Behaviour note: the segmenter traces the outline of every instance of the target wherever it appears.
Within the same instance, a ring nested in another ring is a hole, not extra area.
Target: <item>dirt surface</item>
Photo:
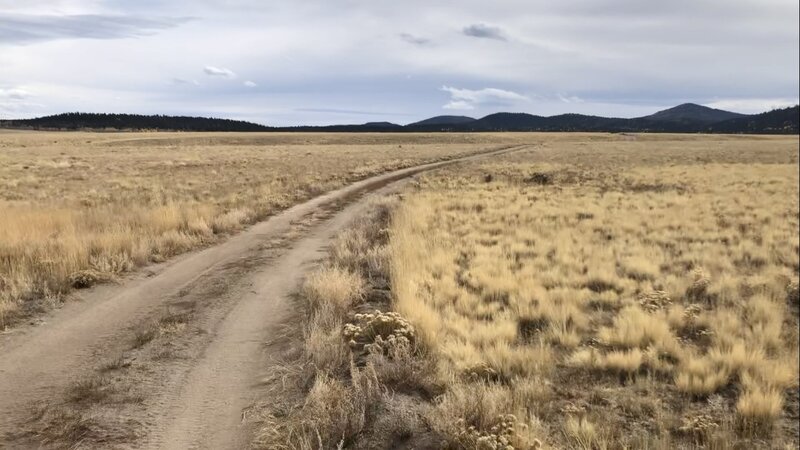
[[[193,448],[243,448],[249,443],[250,434],[241,415],[258,395],[259,380],[275,360],[273,344],[293,321],[291,295],[307,271],[320,259],[330,238],[363,210],[366,201],[357,198],[366,193],[381,194],[397,186],[396,182],[425,170],[525,148],[517,147],[396,171],[362,181],[291,208],[215,246],[149,268],[117,285],[105,285],[78,293],[64,307],[30,325],[0,336],[0,448],[56,447]]]

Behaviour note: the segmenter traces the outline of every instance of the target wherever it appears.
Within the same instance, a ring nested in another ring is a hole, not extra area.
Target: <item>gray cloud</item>
[[[191,85],[198,86],[199,82],[195,80],[191,79],[175,78],[172,79],[172,84],[179,85]]]
[[[399,36],[402,40],[413,45],[424,46],[432,44],[432,41],[428,38],[416,36],[408,33],[401,33]]]
[[[499,27],[479,23],[466,26],[462,31],[464,35],[472,37],[490,39],[504,41],[508,40],[503,32]]]
[[[800,39],[797,0],[680,0],[644,3],[640,0],[572,0],[563,3],[544,0],[461,0],[457,6],[421,0],[385,2],[306,0],[302,2],[241,0],[0,0],[0,88],[26,90],[34,95],[24,99],[0,98],[18,116],[80,110],[101,112],[113,109],[145,113],[198,114],[245,118],[275,125],[370,121],[374,111],[385,111],[383,118],[394,122],[440,114],[442,106],[471,109],[470,116],[506,110],[548,115],[569,112],[628,117],[645,115],[686,101],[717,105],[745,112],[761,110],[798,99]],[[235,70],[239,77],[201,72],[207,64]],[[487,87],[524,96],[531,100],[505,98]],[[194,16],[196,21],[185,23],[171,17]],[[246,88],[245,80],[257,81],[260,87]],[[321,111],[297,110],[310,104]],[[150,34],[146,39],[117,39]],[[454,89],[441,92],[443,82]],[[196,78],[203,87],[191,86]]]
[[[147,17],[97,14],[61,15],[0,14],[0,44],[23,44],[41,41],[70,38],[97,39],[115,39],[137,37],[152,35],[161,30],[172,28],[191,20],[190,18]]]

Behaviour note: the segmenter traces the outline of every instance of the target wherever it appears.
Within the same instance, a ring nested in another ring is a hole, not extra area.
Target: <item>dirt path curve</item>
[[[391,183],[424,171],[452,164],[520,150],[527,145],[399,170],[367,179],[293,207],[215,246],[187,254],[161,266],[148,269],[119,285],[105,285],[79,294],[82,301],[71,302],[49,316],[43,325],[26,327],[0,337],[0,448],[19,446],[18,433],[30,419],[31,406],[59,398],[70,385],[95,370],[98,361],[128,352],[135,334],[146,321],[163,314],[165,306],[190,304],[202,312],[196,320],[196,332],[189,335],[182,346],[187,356],[160,372],[150,367],[140,382],[154,394],[143,401],[146,412],[138,423],[143,430],[130,444],[147,448],[238,448],[244,447],[241,413],[252,399],[251,389],[271,357],[263,344],[290,318],[289,298],[306,271],[322,256],[321,252],[333,234],[359,213],[365,202],[356,202],[309,227],[301,237],[288,244],[281,255],[275,258],[265,257],[264,252],[270,242],[292,231],[295,224],[321,211],[330,211],[364,193],[376,191]]]

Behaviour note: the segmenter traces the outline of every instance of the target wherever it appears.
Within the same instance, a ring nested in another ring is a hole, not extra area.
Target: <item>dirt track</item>
[[[381,194],[397,186],[394,182],[444,165],[514,151],[517,147],[459,159],[409,168],[367,179],[291,208],[215,246],[194,252],[148,269],[118,285],[106,285],[85,291],[37,326],[24,327],[0,337],[0,447],[60,446],[63,438],[80,447],[209,448],[244,448],[251,438],[241,415],[257,393],[259,379],[274,360],[273,347],[264,344],[278,337],[285,326],[294,322],[291,295],[306,272],[319,260],[329,239],[364,209],[366,201],[354,199],[364,193]],[[59,412],[71,408],[71,401],[90,413],[77,418]],[[97,380],[89,389],[75,389],[87,380]],[[143,333],[160,325],[161,333]],[[99,406],[86,407],[87,401],[96,401]]]

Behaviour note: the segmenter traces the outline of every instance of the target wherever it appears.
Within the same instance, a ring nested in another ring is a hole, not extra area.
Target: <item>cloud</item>
[[[449,102],[443,106],[444,109],[459,110],[472,110],[480,106],[507,106],[522,101],[529,101],[529,98],[516,92],[494,88],[486,88],[478,90],[462,89],[447,86],[443,86],[441,90],[449,93],[451,98]]]
[[[0,99],[9,100],[22,100],[27,98],[31,96],[30,93],[22,89],[16,88],[6,89],[0,88]]]
[[[393,112],[381,112],[362,110],[339,109],[335,108],[296,108],[295,111],[302,112],[327,113],[340,114],[349,114],[379,116],[407,116],[412,115],[407,113]]]
[[[583,103],[584,101],[583,99],[577,96],[571,95],[558,94],[557,96],[560,101],[564,103]]]
[[[190,85],[199,86],[200,83],[196,80],[192,79],[174,78],[172,80],[172,84],[179,85]]]
[[[258,86],[258,84],[252,81],[248,80],[243,82],[243,85],[250,88],[253,88]]]
[[[236,74],[232,70],[225,68],[220,68],[212,66],[205,66],[203,70],[206,75],[210,76],[228,78],[235,78]]]
[[[175,27],[192,19],[181,17],[174,18],[168,17],[151,17],[95,14],[63,15],[0,14],[0,45],[7,44],[24,44],[43,41],[72,38],[95,39],[116,39],[147,36],[155,34],[159,31]]]
[[[12,113],[16,115],[21,112],[23,113],[40,108],[40,104],[28,101],[29,98],[33,96],[30,92],[20,88],[0,88],[0,111],[7,113]]]
[[[798,104],[798,99],[782,98],[772,99],[756,98],[747,98],[743,99],[722,99],[704,103],[703,105],[713,108],[733,111],[742,113],[751,114],[766,112],[775,109],[790,107]]]
[[[416,36],[408,33],[401,33],[399,36],[402,40],[408,43],[419,46],[424,46],[432,44],[432,41],[428,38]]]
[[[370,119],[368,114],[296,111],[300,107],[405,112],[416,118],[427,117],[444,106],[484,112],[521,110],[544,115],[573,112],[624,117],[640,116],[681,103],[750,102],[721,107],[757,109],[778,105],[771,100],[798,98],[798,0],[676,0],[669,2],[643,2],[639,0],[578,0],[562,2],[519,0],[462,0],[457,8],[431,1],[381,2],[348,1],[347,9],[331,1],[267,2],[252,0],[0,0],[0,88],[22,88],[34,94],[31,99],[1,100],[15,105],[15,116],[80,110],[155,113],[225,115],[276,124],[326,123]],[[493,106],[440,91],[442,84],[459,88],[501,87],[530,97],[530,101],[510,100],[511,106]],[[207,64],[234,69],[236,78],[201,72]],[[245,80],[258,80],[259,88],[244,87]],[[46,106],[26,108],[19,104],[36,101]],[[390,114],[384,119],[399,122],[405,117]]]
[[[508,41],[501,28],[480,23],[478,24],[472,24],[462,29],[463,34],[467,36],[479,38],[491,39],[503,41]]]

